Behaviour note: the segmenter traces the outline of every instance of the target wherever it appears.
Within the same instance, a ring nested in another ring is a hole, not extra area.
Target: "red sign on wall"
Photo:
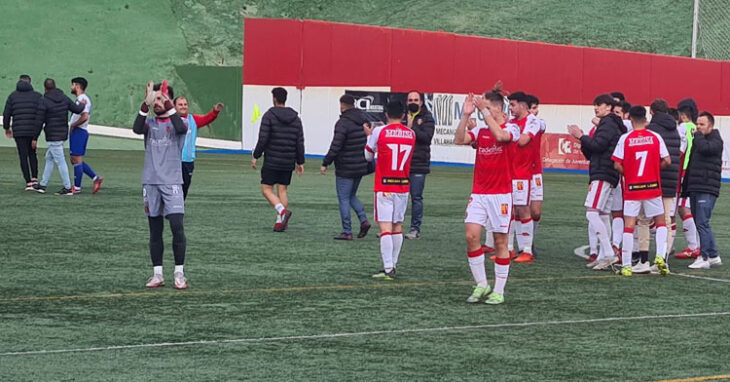
[[[541,148],[541,152],[543,163],[543,168],[569,169],[578,170],[588,170],[589,163],[580,150],[581,146],[580,142],[568,134],[558,134],[546,133],[542,135]]]

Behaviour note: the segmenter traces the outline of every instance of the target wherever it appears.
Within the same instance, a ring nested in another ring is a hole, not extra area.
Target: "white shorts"
[[[615,211],[623,211],[623,196],[621,184],[619,184],[611,190],[610,211],[614,212]]]
[[[529,205],[530,199],[530,180],[524,180],[512,179],[512,195],[513,205],[518,206],[525,206]]]
[[[375,221],[379,222],[402,223],[404,220],[409,198],[409,193],[376,192],[375,196],[374,211]]]
[[[664,207],[662,197],[656,197],[656,198],[645,200],[628,200],[624,201],[624,216],[634,217],[638,217],[643,207],[644,216],[648,218],[652,218],[657,216],[664,215]]]
[[[587,208],[595,209],[602,212],[610,213],[609,203],[612,190],[610,183],[603,181],[592,181],[589,186],[587,197],[584,205]]]
[[[465,223],[472,223],[481,225],[492,232],[503,233],[508,233],[512,217],[512,195],[508,194],[471,194],[466,210]]]
[[[531,181],[530,193],[530,197],[531,201],[539,201],[539,202],[543,201],[543,179],[542,174],[534,174]]]
[[[690,208],[691,206],[689,197],[681,197],[679,198],[678,199],[678,207],[681,207]]]

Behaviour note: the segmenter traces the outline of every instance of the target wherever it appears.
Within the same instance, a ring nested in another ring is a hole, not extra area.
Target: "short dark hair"
[[[386,105],[385,110],[388,115],[388,118],[393,119],[402,119],[404,112],[404,106],[402,102],[398,100],[390,100]]]
[[[187,100],[188,99],[184,96],[178,96],[173,99],[173,105],[176,105],[177,101],[181,99],[183,99]]]
[[[540,104],[539,98],[538,97],[534,95],[529,94],[526,96],[527,98],[528,107],[532,107]]]
[[[355,103],[355,98],[352,96],[347,94],[340,96],[339,102],[350,107],[354,107]]]
[[[667,101],[663,99],[659,98],[653,101],[650,106],[650,110],[654,113],[661,112],[665,113],[669,113],[669,105]]]
[[[524,103],[529,104],[528,97],[525,93],[521,91],[517,91],[510,94],[507,98],[511,101],[513,100],[519,103]]]
[[[169,98],[174,99],[174,91],[172,86],[168,85],[167,88]],[[162,83],[156,83],[158,84],[154,84],[153,89],[155,91],[159,91],[161,88]]]
[[[31,82],[31,78],[30,76],[26,74],[23,74],[19,76],[19,80],[25,81],[29,83]]]
[[[593,104],[597,106],[603,104],[609,105],[609,106],[613,107],[616,103],[614,99],[614,97],[609,94],[600,94],[594,99]]]
[[[629,112],[629,117],[631,121],[642,122],[647,119],[646,118],[646,109],[642,106],[634,106],[629,109],[628,114]]]
[[[424,100],[423,93],[420,92],[420,91],[413,89],[406,93],[406,96],[411,93],[416,93],[419,95],[419,99],[422,103]]]
[[[622,110],[624,113],[628,113],[632,106],[632,104],[626,101],[625,101],[621,103]]]
[[[680,119],[679,116],[678,110],[674,108],[670,108],[669,111],[669,115],[670,115],[674,118],[675,122],[679,122]]]
[[[88,81],[85,78],[81,77],[76,77],[71,80],[72,85],[74,83],[75,83],[81,86],[82,90],[84,90],[85,91],[88,85]]]
[[[685,115],[685,117],[691,120],[692,120],[693,115],[693,111],[692,107],[688,106],[682,106],[678,108],[678,111],[679,115]]]
[[[492,91],[485,93],[484,97],[485,97],[486,100],[490,102],[494,105],[499,104],[504,105],[504,97],[499,93]]]
[[[50,78],[46,78],[44,82],[44,87],[47,91],[48,90],[56,89],[56,85],[54,80]]]
[[[273,96],[277,103],[281,104],[285,104],[285,103],[287,99],[287,92],[284,88],[280,87],[274,87],[271,92]]]
[[[623,93],[618,91],[615,91],[610,93],[611,97],[619,99],[621,102],[625,101],[625,97]]]
[[[711,126],[714,126],[715,122],[715,118],[714,117],[711,113],[706,111],[702,111],[699,115],[698,117],[706,117],[708,120]]]

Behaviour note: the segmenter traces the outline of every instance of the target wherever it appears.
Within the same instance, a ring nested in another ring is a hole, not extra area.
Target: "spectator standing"
[[[419,91],[413,90],[408,93],[407,98],[407,103],[406,126],[416,134],[416,140],[411,162],[410,181],[411,209],[411,221],[409,233],[404,236],[407,239],[416,239],[420,238],[421,227],[423,216],[423,192],[425,187],[426,175],[430,173],[430,147],[435,130],[435,121],[430,111],[424,106],[423,99],[423,95]]]
[[[26,183],[25,190],[33,190],[33,186],[38,184],[38,164],[36,151],[38,134],[36,127],[36,117],[38,105],[43,95],[33,90],[30,75],[21,75],[16,86],[16,90],[8,96],[3,113],[3,126],[7,137],[15,140],[20,162],[21,171]]]

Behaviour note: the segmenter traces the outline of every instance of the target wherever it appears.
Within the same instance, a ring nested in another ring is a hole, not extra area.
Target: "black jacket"
[[[42,95],[34,90],[31,84],[25,81],[18,81],[16,88],[17,90],[10,94],[6,102],[3,114],[3,126],[6,131],[12,127],[13,137],[30,137],[37,138],[36,116],[39,102]]]
[[[676,197],[677,191],[679,184],[680,153],[681,139],[677,130],[676,122],[673,117],[666,113],[658,112],[653,115],[650,123],[647,127],[647,129],[656,133],[661,136],[668,150],[671,160],[671,164],[660,172],[662,192],[662,197]]]
[[[430,171],[430,146],[435,130],[435,121],[430,111],[423,105],[421,109],[414,119],[411,128],[416,133],[416,141],[411,161],[410,174],[428,174]]]
[[[288,107],[272,107],[263,115],[260,128],[258,141],[252,156],[257,159],[264,153],[265,159],[263,167],[274,170],[289,171],[294,170],[296,164],[304,164],[304,140],[302,123],[296,111]]]
[[[613,152],[618,141],[621,135],[627,131],[620,117],[612,113],[601,119],[592,137],[584,134],[581,138],[581,150],[586,158],[590,161],[589,169],[590,181],[602,180],[608,182],[615,187],[618,183],[620,176],[618,172],[614,167],[614,163],[612,159]]]
[[[76,114],[83,112],[85,105],[83,104],[74,102],[59,89],[54,89],[45,93],[39,104],[36,119],[36,127],[38,136],[42,128],[45,132],[46,141],[64,141],[68,139],[69,126],[68,123],[68,112],[70,111]]]
[[[364,154],[364,148],[367,142],[367,137],[363,129],[363,125],[367,122],[365,115],[362,111],[354,108],[344,111],[335,125],[334,134],[329,150],[322,163],[322,166],[328,166],[334,162],[335,166],[335,173],[337,177],[354,178],[360,177],[368,173],[368,161],[366,161]]]
[[[687,197],[691,193],[706,193],[719,197],[719,193],[721,185],[722,171],[722,156],[724,144],[722,139],[718,130],[714,129],[711,133],[705,136],[698,131],[694,135],[692,147],[690,154],[690,159],[682,185],[682,196]]]

